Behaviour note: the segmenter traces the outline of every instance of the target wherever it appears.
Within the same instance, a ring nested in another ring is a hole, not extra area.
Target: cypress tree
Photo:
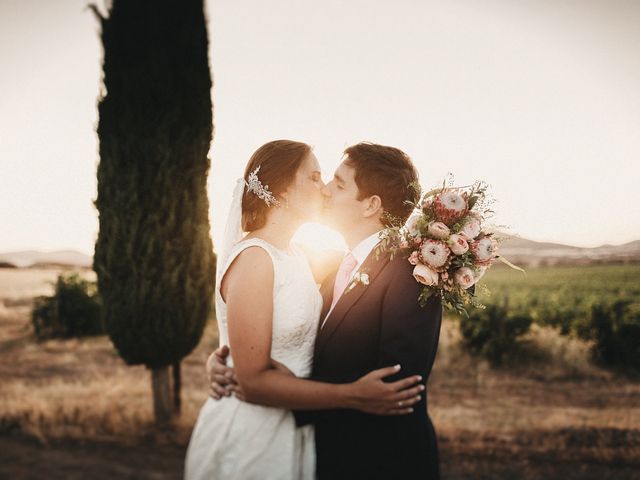
[[[180,361],[199,343],[212,303],[215,266],[208,216],[209,205],[206,189],[206,181],[210,165],[208,154],[213,132],[212,122],[211,81],[208,59],[208,40],[202,0],[113,0],[104,18],[94,5],[91,10],[99,17],[104,54],[103,65],[103,90],[98,104],[99,120],[97,131],[99,137],[98,192],[95,204],[99,213],[99,233],[95,246],[94,263],[99,291],[104,303],[105,325],[114,346],[128,365],[144,364],[151,370],[155,418],[159,424],[172,418],[172,399],[176,410],[180,404]],[[174,365],[173,394],[170,383],[169,368]]]

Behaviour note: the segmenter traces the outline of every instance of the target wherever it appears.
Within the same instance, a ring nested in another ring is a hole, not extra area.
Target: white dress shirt
[[[352,281],[355,275],[374,248],[380,241],[379,236],[382,230],[371,235],[363,240],[350,251],[356,261],[356,265],[350,274],[350,282]],[[335,306],[329,310],[322,323],[321,329]]]

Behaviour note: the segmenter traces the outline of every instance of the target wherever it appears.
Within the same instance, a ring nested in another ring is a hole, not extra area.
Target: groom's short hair
[[[404,223],[410,215],[413,208],[407,201],[415,203],[418,201],[418,193],[416,187],[418,180],[418,174],[409,156],[399,149],[392,147],[367,142],[363,142],[347,148],[344,152],[346,156],[344,163],[355,169],[355,181],[359,191],[358,200],[375,195],[380,196],[385,214],[380,219],[385,226],[390,226],[397,221]]]

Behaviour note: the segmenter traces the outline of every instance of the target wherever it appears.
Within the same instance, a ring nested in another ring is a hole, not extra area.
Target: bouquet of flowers
[[[445,307],[468,317],[466,305],[484,308],[475,295],[475,285],[495,261],[499,260],[516,269],[524,271],[509,262],[498,254],[499,238],[485,229],[485,220],[494,213],[489,206],[494,202],[487,196],[487,183],[479,181],[464,187],[454,187],[443,182],[442,186],[419,196],[418,204],[413,204],[414,211],[404,225],[388,228],[382,235],[381,249],[390,250],[393,255],[400,251],[407,256],[407,260],[414,266],[413,275],[417,282],[423,284],[419,299],[421,305],[425,304],[430,296],[436,294],[440,296]],[[413,186],[418,192],[420,186]]]

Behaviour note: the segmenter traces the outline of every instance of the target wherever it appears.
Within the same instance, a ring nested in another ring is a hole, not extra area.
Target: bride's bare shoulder
[[[234,285],[240,282],[249,289],[262,289],[271,290],[273,279],[273,264],[270,256],[264,248],[256,245],[251,245],[240,251],[226,270],[220,283],[220,288],[223,298],[226,298],[226,293],[229,285]]]

